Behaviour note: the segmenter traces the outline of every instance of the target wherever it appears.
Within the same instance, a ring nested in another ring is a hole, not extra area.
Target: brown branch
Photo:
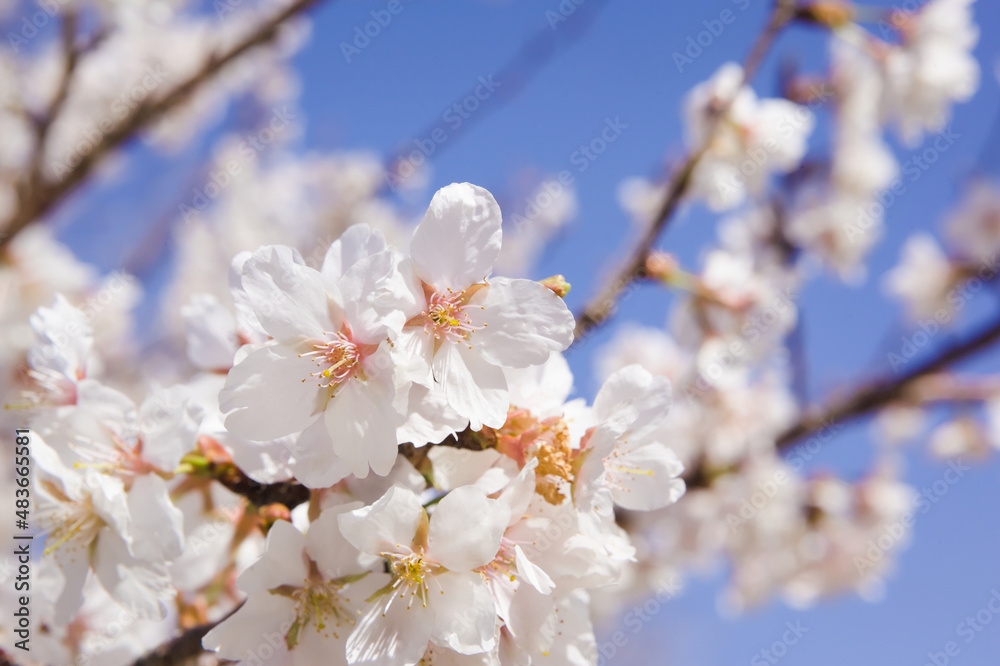
[[[199,70],[161,97],[145,100],[136,106],[129,115],[103,136],[94,148],[81,158],[80,162],[61,178],[53,181],[43,180],[25,189],[17,211],[4,225],[0,238],[0,251],[20,231],[46,214],[65,196],[81,183],[108,154],[132,141],[140,132],[184,103],[204,84],[210,81],[227,65],[249,51],[272,40],[286,21],[302,13],[322,0],[295,0],[291,4],[264,21],[249,34],[221,53],[217,52],[208,57]]]
[[[798,422],[777,438],[777,449],[782,450],[790,448],[800,441],[818,432],[833,423],[839,424],[865,416],[890,403],[902,398],[915,381],[945,369],[952,365],[988,348],[1000,340],[1000,317],[966,340],[945,349],[900,375],[876,380],[860,387],[846,396],[827,405],[808,410]]]
[[[267,484],[261,484],[249,478],[232,463],[210,463],[207,472],[208,476],[216,480],[232,492],[242,496],[258,507],[279,503],[291,509],[310,500],[310,489],[298,483],[290,481]]]
[[[645,277],[645,262],[654,244],[673,216],[686,192],[695,167],[710,145],[719,121],[734,100],[730,99],[718,108],[704,144],[691,152],[669,180],[665,197],[648,229],[633,249],[628,260],[607,283],[593,300],[587,303],[577,317],[575,341],[579,341],[592,329],[603,324],[612,314],[618,298],[627,287],[637,280]],[[754,44],[744,63],[743,84],[751,80],[780,32],[795,16],[795,0],[776,0],[771,16],[765,28]]]
[[[202,648],[202,639],[207,633],[237,612],[242,605],[242,603],[217,621],[189,628],[180,635],[156,648],[133,662],[132,666],[174,666],[181,663],[206,651]]]

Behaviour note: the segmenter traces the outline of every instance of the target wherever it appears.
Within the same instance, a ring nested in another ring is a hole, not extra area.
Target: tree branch
[[[264,21],[249,34],[221,53],[215,53],[208,57],[199,70],[161,97],[141,102],[109,132],[105,133],[95,147],[81,158],[80,162],[61,178],[53,181],[41,179],[34,183],[25,183],[17,211],[6,222],[0,235],[0,251],[21,230],[42,217],[89,175],[105,156],[133,140],[140,132],[188,100],[202,85],[211,80],[227,65],[249,51],[273,39],[282,25],[290,19],[302,13],[322,0],[294,0],[291,4]]]
[[[156,648],[133,662],[133,666],[174,666],[205,651],[202,646],[202,639],[211,630],[233,615],[242,605],[242,603],[224,617],[214,622],[196,626],[188,629],[178,636]]]
[[[833,401],[828,405],[808,410],[798,422],[777,438],[777,450],[785,450],[833,423],[840,423],[859,418],[903,397],[915,381],[944,369],[975,354],[988,348],[1000,340],[1000,316],[966,340],[943,350],[899,376],[882,378],[862,386],[841,399]]]
[[[734,100],[730,99],[718,108],[704,144],[687,155],[684,161],[674,173],[667,187],[666,195],[648,229],[631,252],[628,260],[600,291],[596,297],[586,304],[578,316],[575,334],[575,342],[579,342],[590,330],[603,324],[611,315],[621,293],[633,282],[645,276],[645,262],[654,244],[673,216],[687,189],[694,169],[712,141],[720,119]],[[795,16],[795,0],[776,0],[771,16],[765,28],[754,44],[744,63],[744,84],[751,80],[780,32]]]

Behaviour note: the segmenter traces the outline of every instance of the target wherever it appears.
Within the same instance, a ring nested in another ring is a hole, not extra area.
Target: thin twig
[[[704,144],[691,152],[670,179],[664,199],[648,229],[633,249],[628,260],[606,284],[596,297],[586,304],[577,318],[575,341],[580,341],[589,331],[605,322],[612,313],[620,294],[633,282],[644,277],[646,259],[655,243],[673,216],[685,194],[695,167],[710,145],[720,118],[724,116],[733,100],[729,99],[718,108]],[[743,80],[744,84],[752,79],[779,33],[795,16],[795,0],[776,0],[769,22],[753,46],[745,61],[743,69]]]
[[[915,381],[944,369],[990,347],[1000,339],[1000,316],[966,340],[943,349],[939,353],[898,376],[885,377],[861,386],[846,396],[822,406],[808,410],[799,421],[777,438],[777,449],[784,450],[833,424],[839,424],[865,416],[886,405],[902,398]]]
[[[283,24],[322,0],[296,0],[257,26],[253,31],[226,50],[209,56],[198,71],[177,85],[161,97],[144,101],[136,106],[131,113],[109,132],[105,133],[95,147],[82,157],[78,164],[61,178],[53,181],[43,180],[25,192],[17,211],[4,225],[0,238],[0,251],[20,231],[43,216],[85,179],[108,154],[133,140],[143,130],[188,100],[202,85],[211,80],[227,65],[252,49],[273,39]]]

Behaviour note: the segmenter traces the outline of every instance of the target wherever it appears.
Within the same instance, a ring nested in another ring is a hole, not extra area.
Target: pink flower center
[[[299,358],[312,357],[319,368],[316,372],[310,373],[310,376],[317,380],[320,387],[333,388],[353,378],[359,373],[362,356],[362,352],[358,345],[341,331],[333,338],[313,345],[313,351],[301,354]]]
[[[426,285],[424,287],[427,298],[427,309],[406,323],[412,326],[423,326],[425,333],[433,335],[437,342],[458,342],[468,338],[478,328],[472,324],[468,310],[475,307],[483,310],[482,306],[471,306],[468,300],[486,284],[477,284],[458,292],[449,289],[443,294]]]

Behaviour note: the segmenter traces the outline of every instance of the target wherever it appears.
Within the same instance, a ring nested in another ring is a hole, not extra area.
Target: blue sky
[[[661,174],[666,163],[683,153],[679,108],[684,94],[727,60],[741,60],[766,18],[765,0],[710,0],[698,3],[584,0],[564,22],[549,23],[560,2],[402,2],[389,23],[347,62],[341,46],[391,3],[376,0],[332,3],[315,12],[312,39],[296,59],[302,77],[305,130],[296,147],[303,151],[366,149],[387,155],[419,138],[436,123],[448,128],[445,113],[485,78],[493,77],[497,88],[432,157],[432,190],[454,181],[471,181],[496,192],[507,216],[524,210],[522,182],[536,174],[573,170],[581,212],[572,225],[544,255],[536,277],[563,272],[574,286],[568,300],[575,309],[592,293],[631,238],[631,230],[615,199],[618,185],[627,176]],[[975,465],[934,508],[918,518],[913,541],[901,556],[884,601],[874,604],[849,596],[805,612],[775,603],[737,618],[722,618],[715,608],[725,571],[689,581],[685,594],[661,610],[609,663],[739,664],[764,662],[754,656],[780,638],[789,621],[809,629],[780,662],[790,664],[921,665],[953,639],[961,650],[947,663],[984,664],[1000,656],[1000,616],[967,643],[956,625],[983,608],[1000,585],[1000,533],[993,518],[1000,501],[997,462]],[[901,347],[900,310],[881,296],[877,281],[896,260],[901,242],[916,229],[936,230],[969,173],[997,176],[999,141],[989,135],[1000,106],[1000,93],[993,72],[1000,46],[986,37],[976,51],[984,70],[979,94],[955,110],[953,127],[960,137],[918,183],[913,183],[887,212],[887,232],[871,256],[869,281],[857,287],[821,275],[805,289],[803,313],[809,395],[816,400],[860,378],[890,372],[886,352]],[[61,215],[62,234],[83,257],[109,270],[120,264],[125,247],[155,217],[158,205],[178,200],[190,186],[183,176],[207,155],[208,142],[167,162],[141,154],[113,197],[106,192],[80,198]],[[788,59],[814,71],[823,65],[823,34],[801,26],[782,38],[754,82],[759,94],[773,93],[778,63]],[[866,470],[874,453],[865,423],[844,429],[812,463],[854,479]],[[715,218],[695,205],[682,211],[660,244],[692,267],[715,232]],[[641,288],[622,308],[617,318],[662,326],[671,300],[657,289]],[[581,395],[593,396],[592,352],[610,336],[613,325],[592,336],[569,356]],[[628,126],[582,173],[572,154],[599,134],[609,119]],[[917,447],[907,457],[907,478],[919,488],[942,478],[945,469]],[[733,19],[681,72],[673,56],[716,19]],[[994,292],[978,296],[957,329],[967,330],[999,306]],[[548,58],[542,67],[520,67],[502,76],[505,64],[532,38],[539,40],[531,56]],[[1000,2],[981,0],[974,7],[980,26],[1000,26]],[[966,367],[997,370],[995,354]],[[925,351],[948,342],[950,334],[941,333]],[[154,288],[162,270],[146,275]],[[427,202],[407,202],[417,213]],[[911,152],[897,146],[902,162]]]

